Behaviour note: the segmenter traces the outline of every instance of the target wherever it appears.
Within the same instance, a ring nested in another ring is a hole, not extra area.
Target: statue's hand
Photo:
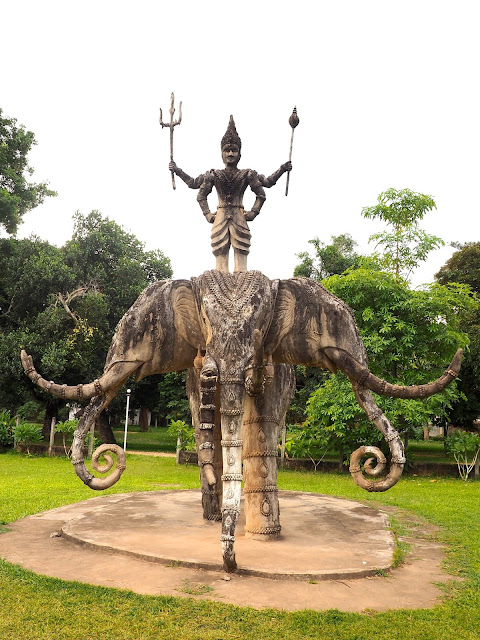
[[[169,170],[177,175],[179,170],[175,162],[172,160],[169,164]]]
[[[246,211],[244,214],[246,221],[250,221],[254,220],[258,213],[257,211]]]
[[[215,213],[211,213],[205,214],[206,221],[212,224],[214,222],[216,215],[216,211]]]
[[[289,161],[281,165],[283,172],[288,172],[292,170],[292,165],[291,161]]]

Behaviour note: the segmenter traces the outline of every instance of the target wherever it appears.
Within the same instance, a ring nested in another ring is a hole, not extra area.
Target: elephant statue
[[[350,308],[315,281],[305,278],[271,281],[259,271],[230,273],[212,270],[190,280],[160,281],[149,286],[119,322],[108,353],[103,375],[91,383],[68,386],[46,381],[36,371],[31,357],[22,350],[22,361],[27,375],[46,392],[70,400],[89,400],[74,437],[71,458],[77,474],[91,489],[100,490],[113,486],[125,469],[125,453],[116,445],[103,445],[96,450],[92,459],[92,467],[100,472],[110,471],[114,463],[108,452],[116,453],[117,459],[113,472],[105,478],[97,478],[87,470],[83,457],[83,446],[88,430],[132,373],[139,380],[149,375],[188,369],[187,387],[195,430],[200,470],[204,518],[221,521],[221,538],[224,567],[229,573],[236,569],[234,546],[236,526],[240,512],[241,484],[244,480],[246,535],[258,539],[273,539],[279,537],[280,525],[276,479],[278,437],[294,388],[293,364],[321,367],[332,372],[342,371],[348,376],[360,405],[388,442],[391,456],[388,472],[383,479],[377,479],[385,470],[386,458],[376,447],[360,447],[351,457],[350,470],[356,483],[368,491],[385,491],[394,485],[401,476],[405,461],[403,445],[398,434],[373,399],[371,392],[401,398],[424,398],[442,390],[458,375],[463,351],[458,350],[450,366],[441,377],[430,383],[417,386],[398,386],[377,378],[369,370],[366,352]],[[107,464],[98,464],[101,455]],[[363,471],[360,465],[367,455]]]

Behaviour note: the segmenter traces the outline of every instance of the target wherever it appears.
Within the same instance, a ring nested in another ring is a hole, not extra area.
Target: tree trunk
[[[46,404],[45,413],[45,417],[43,422],[42,433],[44,440],[49,441],[50,439],[50,433],[52,418],[57,418],[58,406],[56,402],[52,402],[48,399]]]
[[[148,431],[149,427],[148,420],[148,412],[149,412],[148,408],[144,407],[143,406],[140,410],[139,419],[140,431],[144,432]]]
[[[110,425],[110,421],[108,413],[102,412],[98,420],[97,426],[98,426],[100,438],[104,444],[117,444],[114,434]]]

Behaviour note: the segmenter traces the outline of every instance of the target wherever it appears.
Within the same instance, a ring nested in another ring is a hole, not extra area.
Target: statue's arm
[[[215,219],[216,213],[211,213],[209,207],[207,198],[213,189],[214,183],[212,172],[208,172],[202,176],[202,182],[199,188],[199,192],[197,196],[197,200],[202,211],[204,215],[209,223],[213,223]]]
[[[186,183],[189,188],[195,189],[199,189],[204,179],[204,175],[202,174],[196,178],[193,178],[187,174],[180,168],[176,164],[173,160],[169,164],[169,170],[174,172],[178,176]]]
[[[292,163],[289,161],[279,166],[281,167],[268,177],[266,177],[263,175],[259,174],[258,177],[260,181],[263,186],[269,188],[275,185],[279,178],[287,171],[291,171],[292,167]]]
[[[264,176],[259,176],[256,171],[251,170],[249,173],[249,183],[251,190],[256,194],[256,199],[252,207],[251,211],[245,213],[245,219],[249,221],[253,220],[259,214],[264,202],[266,198],[264,189],[260,178]]]

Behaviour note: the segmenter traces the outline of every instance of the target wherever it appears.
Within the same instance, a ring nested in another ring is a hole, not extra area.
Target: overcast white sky
[[[251,167],[267,175],[288,159],[291,130],[287,122],[295,104],[301,121],[295,133],[289,196],[285,197],[285,176],[268,193],[261,215],[251,224],[252,246],[248,265],[272,278],[289,278],[297,261],[295,254],[308,248],[308,240],[315,236],[328,243],[330,236],[349,232],[366,252],[368,236],[380,227],[360,217],[361,208],[375,204],[378,193],[389,188],[407,188],[434,196],[438,209],[425,218],[423,227],[448,241],[480,241],[480,218],[478,195],[480,135],[479,117],[480,5],[476,0],[438,1],[422,0],[250,1],[91,1],[17,0],[0,4],[0,107],[35,133],[38,143],[30,155],[36,181],[47,179],[58,194],[27,215],[18,235],[24,237],[34,233],[59,246],[71,237],[73,212],[97,209],[144,241],[148,249],[160,248],[171,258],[176,278],[195,276],[215,265],[210,246],[210,228],[196,203],[196,193],[177,178],[177,189],[173,192],[169,170],[169,134],[158,125],[158,108],[168,117],[171,91],[183,104],[183,123],[175,129],[174,157],[178,165],[194,177],[208,169],[221,167],[220,141],[232,113],[242,140],[241,167]],[[413,280],[426,283],[453,252],[450,247],[437,251]],[[254,196],[247,191],[246,204],[251,206]]]

